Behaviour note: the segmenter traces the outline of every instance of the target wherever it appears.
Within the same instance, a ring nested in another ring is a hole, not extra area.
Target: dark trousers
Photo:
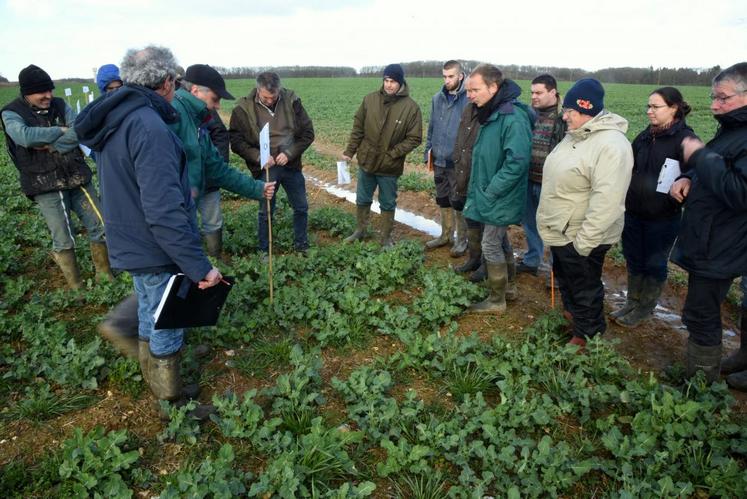
[[[301,171],[283,166],[275,166],[270,168],[269,173],[270,181],[277,182],[275,195],[271,201],[271,213],[274,214],[276,198],[279,187],[283,187],[293,211],[294,246],[296,250],[304,250],[308,248],[307,226],[308,222],[308,204],[305,186],[305,179]],[[259,202],[258,227],[258,235],[259,249],[263,252],[267,252],[269,247],[268,234],[267,204],[264,199]]]
[[[690,273],[688,280],[688,289],[685,304],[683,308],[682,319],[690,334],[690,339],[695,343],[702,346],[716,346],[721,344],[722,338],[721,305],[725,299],[733,279],[713,279],[700,277]]]
[[[669,219],[659,220],[644,220],[626,212],[624,229],[622,235],[623,253],[629,273],[651,277],[660,282],[664,282],[667,278],[667,264],[672,247],[679,231],[681,215],[679,214]]]
[[[601,276],[605,256],[611,245],[601,245],[593,249],[588,256],[579,255],[571,243],[565,246],[555,246],[550,248],[553,258],[553,270],[558,282],[562,300],[565,308],[573,316],[573,335],[581,338],[593,336],[606,330],[606,325],[603,308],[604,300],[604,289]]]

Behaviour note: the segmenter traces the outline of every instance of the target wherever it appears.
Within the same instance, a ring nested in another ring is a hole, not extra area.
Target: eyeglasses
[[[571,111],[575,111],[575,109],[569,108],[561,108],[562,114],[570,113]]]
[[[657,105],[647,104],[646,106],[646,110],[651,110],[655,111],[662,108],[666,107],[670,107],[666,105]]]
[[[734,94],[726,96],[717,96],[713,94],[708,95],[712,101],[715,101],[723,105],[724,104],[730,99],[739,95],[745,92],[743,91],[739,92],[737,92]]]

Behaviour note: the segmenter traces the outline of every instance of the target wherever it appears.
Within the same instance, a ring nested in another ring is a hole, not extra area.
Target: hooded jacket
[[[520,223],[523,214],[526,198],[529,165],[531,154],[531,146],[533,114],[529,107],[516,100],[521,93],[521,89],[512,80],[504,80],[496,95],[484,106],[492,106],[494,110],[479,129],[472,153],[472,164],[467,199],[464,209],[464,215],[473,220],[492,225],[503,226]],[[480,107],[474,114],[480,115]]]
[[[370,174],[389,176],[402,176],[406,155],[417,147],[422,141],[422,117],[418,105],[410,96],[406,81],[396,94],[392,96],[386,94],[382,86],[379,90],[366,95],[355,115],[353,127],[344,155],[352,158],[356,153],[358,163],[362,170]]]
[[[219,187],[234,192],[242,196],[257,200],[262,199],[264,182],[258,181],[227,164],[211,140],[207,126],[212,117],[205,103],[181,87],[176,93],[172,105],[178,113],[180,118],[174,123],[170,124],[171,129],[180,139],[187,158],[187,166],[189,174],[190,184],[196,197],[200,197],[208,188]]]
[[[203,251],[187,174],[186,159],[179,140],[167,125],[179,119],[178,114],[167,101],[150,89],[133,85],[126,85],[117,91],[104,94],[86,107],[75,121],[76,130],[82,143],[96,151],[101,188],[103,214],[111,268],[137,273],[181,271],[197,283],[213,268]]]
[[[686,137],[696,137],[692,129],[683,121],[677,121],[661,133],[653,135],[650,125],[636,137],[632,143],[634,158],[634,165],[630,184],[626,198],[626,211],[638,218],[644,220],[664,220],[677,216],[681,210],[681,205],[666,193],[656,192],[659,177],[662,167],[668,158],[678,161],[682,170],[686,168],[682,155],[681,142]]]
[[[564,139],[552,151],[545,161],[541,194],[536,218],[539,234],[547,246],[565,246],[571,243],[580,255],[587,256],[595,248],[603,244],[612,244],[619,241],[624,224],[625,198],[630,181],[633,164],[632,148],[625,135],[629,123],[624,118],[604,110],[578,129],[568,131]]]
[[[444,86],[432,97],[430,118],[427,133],[424,161],[427,161],[428,150],[430,151],[434,166],[449,168],[454,167],[453,155],[455,143],[463,110],[468,103],[463,79],[460,83],[455,95],[449,100],[449,93]]]
[[[716,134],[706,147],[694,153],[689,161],[690,169],[688,173],[692,181],[685,205],[680,233],[672,254],[672,261],[688,271],[702,277],[716,279],[725,279],[747,274],[747,105],[717,117],[720,126]]]
[[[106,88],[111,82],[116,81],[122,81],[117,66],[113,64],[107,64],[100,67],[97,73],[96,78],[96,84],[99,89],[101,94],[106,93]]]

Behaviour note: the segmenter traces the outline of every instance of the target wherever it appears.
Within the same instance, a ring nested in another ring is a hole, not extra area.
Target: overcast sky
[[[524,1],[476,0],[441,2],[434,0],[266,0],[262,1],[214,0],[2,0],[0,4],[0,73],[14,82],[21,69],[31,62],[47,70],[54,79],[66,77],[92,77],[92,68],[108,63],[119,64],[126,50],[152,44],[170,47],[182,66],[203,62],[217,66],[335,65],[356,67],[417,60],[471,59],[502,64],[578,67],[591,70],[614,66],[723,67],[747,59],[747,0],[534,0]]]

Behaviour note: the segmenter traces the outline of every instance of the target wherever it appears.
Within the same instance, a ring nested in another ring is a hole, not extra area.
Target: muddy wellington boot
[[[69,287],[74,290],[77,290],[81,288],[83,284],[81,280],[79,267],[78,266],[75,251],[74,249],[65,249],[67,250],[53,251],[52,254],[53,258],[62,271],[64,277]]]
[[[514,254],[511,254],[506,257],[507,275],[506,300],[509,301],[515,301],[518,297],[518,290],[516,284],[517,267]]]
[[[187,403],[191,397],[187,396],[183,387],[180,371],[181,352],[177,351],[176,353],[162,357],[155,357],[149,351],[149,385],[158,402],[165,400],[179,407]],[[199,421],[207,420],[211,414],[215,413],[215,407],[211,405],[200,404],[188,414]],[[158,403],[159,417],[165,421],[169,420],[168,414],[161,410]]]
[[[631,311],[638,306],[642,289],[644,277],[643,275],[628,273],[628,287],[626,295],[626,302],[624,306],[610,313],[610,317],[614,319],[620,318]]]
[[[357,205],[356,209],[357,227],[353,234],[344,239],[345,244],[363,240],[368,236],[367,231],[370,215],[370,205]]]
[[[747,371],[747,308],[741,308],[740,329],[740,347],[738,351],[723,360],[721,366],[721,372],[725,374],[729,374]]]
[[[463,256],[468,249],[468,229],[466,221],[462,211],[453,210],[455,230],[455,234],[453,246],[450,250],[450,256],[453,258],[457,258]]]
[[[105,317],[102,323],[98,325],[98,330],[101,336],[109,342],[123,355],[132,359],[139,359],[138,332],[138,328],[139,324],[137,312],[138,304],[137,295],[131,294],[111,310]]]
[[[720,366],[722,345],[712,346],[702,346],[695,343],[689,339],[687,344],[686,359],[686,370],[685,374],[688,379],[694,376],[698,370],[702,370],[705,374],[708,384],[718,381],[720,372]]]
[[[505,295],[508,278],[507,273],[507,267],[505,262],[497,263],[486,262],[486,266],[488,275],[487,282],[487,287],[489,291],[489,296],[483,301],[472,305],[469,310],[478,313],[503,313],[506,309],[506,304]]]
[[[468,252],[468,258],[466,262],[455,268],[456,272],[461,273],[472,272],[478,269],[482,260],[481,237],[481,230],[478,228],[470,228],[467,230]]]
[[[393,227],[394,221],[395,211],[381,211],[381,236],[380,243],[383,249],[387,249],[393,247],[394,243],[391,234]]]
[[[115,279],[111,271],[109,261],[107,247],[105,243],[99,242],[92,242],[90,245],[92,259],[95,270],[95,278],[96,282],[109,281]]]
[[[427,249],[435,249],[446,245],[450,243],[452,239],[454,227],[453,215],[453,210],[450,208],[440,208],[441,224],[441,235],[437,238],[429,241],[424,244]]]
[[[222,228],[210,233],[203,234],[205,242],[208,256],[209,256],[222,261]]]
[[[485,281],[487,278],[487,272],[486,268],[485,259],[481,257],[481,263],[479,267],[473,272],[471,274],[468,281],[475,283],[479,283]]]
[[[626,314],[616,318],[615,322],[620,325],[627,328],[632,328],[649,319],[653,316],[653,312],[655,308],[666,281],[659,282],[651,277],[645,277],[641,287],[638,305]]]

